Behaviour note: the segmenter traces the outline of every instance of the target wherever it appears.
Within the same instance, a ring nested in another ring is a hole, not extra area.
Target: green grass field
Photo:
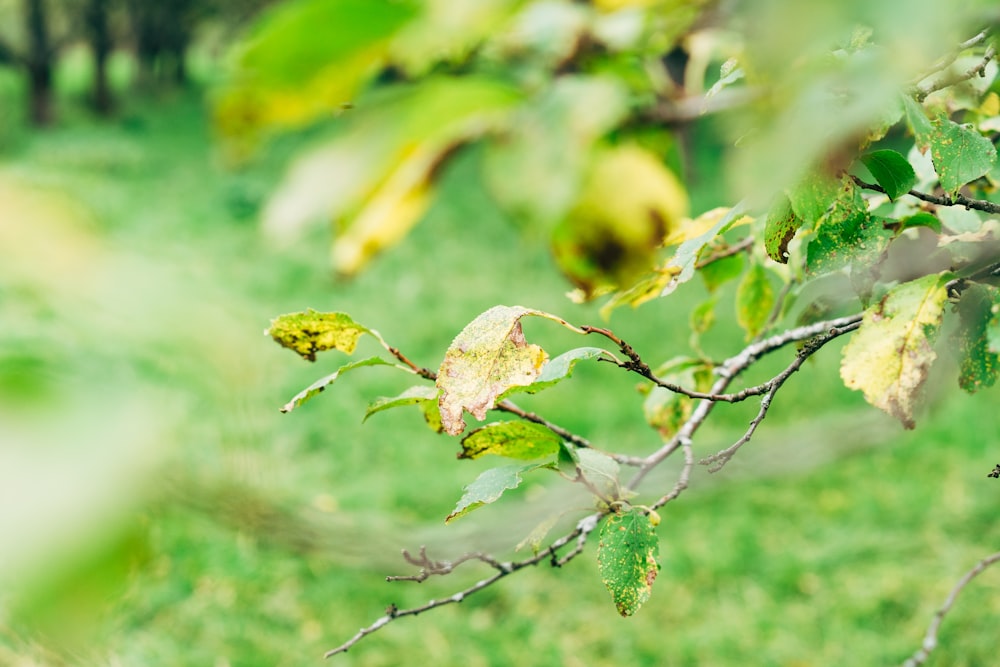
[[[422,584],[384,582],[384,575],[410,572],[398,550],[426,545],[441,559],[484,547],[506,556],[553,504],[576,503],[555,484],[530,483],[499,503],[445,528],[442,519],[486,462],[456,462],[457,442],[426,430],[417,411],[389,411],[360,424],[368,400],[403,390],[409,382],[380,368],[359,370],[301,409],[283,416],[277,410],[293,393],[342,363],[332,352],[312,366],[260,335],[272,316],[306,308],[347,311],[423,365],[436,366],[453,335],[481,311],[501,302],[553,311],[576,323],[600,323],[595,307],[571,304],[545,250],[504,219],[468,174],[476,157],[467,151],[447,170],[440,201],[412,236],[352,282],[335,282],[327,272],[328,231],[320,229],[285,249],[261,239],[254,216],[281,175],[291,142],[240,172],[222,169],[199,94],[178,92],[125,107],[117,120],[103,124],[73,112],[59,128],[37,134],[10,128],[1,136],[0,186],[19,195],[0,203],[0,438],[8,470],[30,481],[21,495],[0,492],[0,536],[15,556],[0,577],[16,577],[0,589],[0,665],[296,666],[322,663],[321,654],[372,621],[392,602],[402,607],[449,594],[485,576],[481,567]],[[691,489],[662,512],[663,567],[650,601],[634,618],[620,619],[598,578],[593,546],[563,570],[531,569],[460,604],[394,623],[330,664],[349,665],[604,665],[794,666],[898,664],[917,647],[932,613],[961,574],[1000,543],[996,512],[1000,486],[985,475],[1000,458],[995,390],[969,398],[956,390],[945,339],[931,397],[915,432],[905,432],[838,383],[839,348],[828,348],[787,384],[756,438],[718,475],[697,469]],[[573,380],[523,404],[609,448],[644,454],[659,445],[644,423],[635,379],[599,365],[579,368]],[[994,664],[1000,569],[978,578],[945,622],[932,665]],[[655,361],[686,351],[687,313],[702,288],[693,285],[673,298],[615,315],[611,327]],[[713,453],[737,438],[755,406],[721,407],[694,444],[699,455]],[[554,353],[582,344],[566,332],[530,321],[526,333]],[[739,350],[741,338],[724,315],[710,352],[721,357]],[[673,483],[668,470],[646,487],[655,498]],[[17,90],[3,79],[0,94],[13,101]],[[368,341],[358,355],[378,350]]]

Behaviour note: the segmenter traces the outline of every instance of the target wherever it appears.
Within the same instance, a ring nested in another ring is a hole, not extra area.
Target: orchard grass
[[[343,311],[374,328],[417,363],[435,368],[455,333],[479,313],[500,302],[551,311],[576,324],[602,325],[595,306],[573,305],[542,244],[506,220],[463,173],[478,157],[467,148],[449,169],[430,219],[351,282],[335,282],[327,271],[328,230],[318,229],[284,249],[259,237],[254,218],[281,173],[285,144],[240,171],[221,168],[199,90],[126,104],[112,123],[98,123],[79,113],[45,134],[21,134],[3,156],[0,171],[25,183],[68,193],[88,211],[95,237],[175,279],[169,288],[208,309],[223,309],[238,332],[204,332],[204,336],[232,335],[250,380],[230,386],[195,372],[134,363],[142,384],[190,394],[199,406],[178,428],[158,493],[131,513],[144,553],[100,610],[85,653],[63,651],[16,618],[0,623],[0,663],[16,655],[44,664],[201,665],[308,665],[395,604],[403,608],[448,595],[483,576],[487,569],[474,562],[450,577],[421,584],[384,582],[385,575],[411,573],[398,550],[427,544],[432,557],[447,558],[484,547],[504,556],[544,517],[533,511],[545,485],[527,485],[501,507],[482,509],[478,525],[442,525],[466,485],[490,462],[454,460],[458,443],[422,428],[418,410],[390,411],[360,424],[368,401],[406,388],[382,369],[362,369],[291,415],[277,411],[298,390],[347,361],[335,351],[308,365],[260,334],[274,314],[308,308]],[[966,397],[941,370],[915,431],[907,432],[842,386],[838,377],[841,341],[821,351],[779,391],[767,423],[718,475],[699,467],[683,500],[665,507],[659,532],[663,567],[651,599],[633,619],[619,619],[597,575],[593,547],[554,576],[542,565],[427,618],[405,619],[334,661],[346,665],[771,665],[898,664],[917,647],[932,614],[961,574],[997,546],[996,500],[1000,487],[986,475],[1000,458],[994,389]],[[608,364],[579,364],[577,381],[518,403],[592,440],[643,455],[659,446],[656,434],[643,426],[637,381]],[[945,622],[934,664],[974,665],[994,662],[996,614],[1000,613],[1000,572],[977,578]],[[669,299],[614,314],[613,329],[637,348],[666,358],[687,352],[687,313],[706,293],[694,282]],[[756,408],[725,405],[695,441],[696,456],[708,456],[737,439]],[[723,302],[706,350],[720,359],[742,348],[732,302]],[[524,327],[552,356],[578,344],[556,327],[533,321]],[[167,359],[204,356],[181,336],[154,351]],[[655,499],[672,481],[649,479],[645,488]],[[354,359],[377,353],[377,346],[364,340]],[[947,339],[943,336],[939,354],[950,364]]]

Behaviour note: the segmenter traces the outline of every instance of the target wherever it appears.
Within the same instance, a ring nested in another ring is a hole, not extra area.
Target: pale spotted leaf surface
[[[634,615],[650,597],[653,584],[659,572],[659,543],[651,517],[644,511],[636,508],[631,508],[626,511],[610,515],[602,526],[598,548],[598,563],[602,581],[611,594],[618,612],[624,617]]]
[[[317,352],[336,349],[348,354],[352,354],[361,335],[367,333],[372,334],[371,330],[357,323],[348,314],[336,312],[322,313],[311,309],[305,312],[281,315],[273,319],[270,327],[264,332],[280,345],[294,351],[309,361],[315,361]]]
[[[548,361],[544,365],[540,374],[536,380],[529,385],[512,387],[502,395],[501,399],[515,393],[536,393],[552,386],[571,376],[575,365],[582,360],[598,359],[603,358],[609,360],[614,358],[606,350],[594,347],[582,347],[570,350]]]
[[[475,459],[487,454],[491,454],[524,460],[532,460],[552,456],[559,452],[561,439],[556,433],[544,426],[532,422],[518,421],[494,422],[472,431],[462,440],[462,451],[458,454],[458,458]]]
[[[501,395],[512,387],[530,385],[540,377],[547,355],[541,347],[526,342],[519,319],[526,315],[535,315],[562,322],[559,318],[542,312],[517,306],[495,306],[482,314],[465,327],[454,340],[448,350],[438,372],[437,386],[442,390],[438,403],[445,432],[452,435],[461,435],[466,425],[462,415],[467,411],[480,420],[484,419],[488,410],[492,409]]]
[[[906,428],[914,428],[914,404],[936,356],[933,345],[939,331],[947,298],[946,284],[950,274],[934,274],[894,287],[883,299],[866,309],[861,326],[844,349],[840,375],[848,388],[862,391],[868,402],[900,420]]]
[[[465,492],[457,504],[453,512],[446,517],[445,522],[449,523],[486,504],[494,502],[500,498],[505,491],[516,488],[522,483],[522,474],[550,465],[549,464],[510,465],[486,470],[475,480],[465,488]]]

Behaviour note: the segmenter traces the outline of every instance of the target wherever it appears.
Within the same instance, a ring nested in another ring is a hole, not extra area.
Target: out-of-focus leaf
[[[619,472],[620,468],[619,463],[606,454],[590,448],[577,448],[575,452],[578,460],[577,464],[584,477],[591,485],[602,493],[607,498],[616,498],[620,492]]]
[[[539,346],[525,342],[520,319],[526,315],[540,316],[557,322],[574,330],[579,331],[555,315],[518,306],[495,306],[480,315],[466,326],[456,337],[447,351],[438,373],[437,385],[441,390],[439,407],[445,432],[455,436],[461,434],[465,427],[463,412],[467,410],[478,419],[484,419],[487,411],[493,408],[500,396],[514,386],[528,386],[538,380],[548,355]]]
[[[709,292],[713,292],[726,283],[739,277],[743,272],[745,262],[744,253],[740,252],[729,256],[714,260],[697,270]],[[702,258],[708,253],[709,247],[702,252]],[[719,250],[726,249],[725,244]]]
[[[506,20],[519,3],[514,0],[424,0],[420,3],[421,11],[393,37],[391,45],[391,60],[411,76],[425,75],[436,62],[458,63],[467,58],[479,44],[497,30],[497,26]]]
[[[934,129],[930,120],[924,110],[923,106],[908,95],[903,95],[902,98],[905,115],[908,123],[915,137],[915,143],[920,152],[925,152],[930,146]]]
[[[774,290],[768,278],[767,272],[761,263],[754,261],[746,272],[737,289],[736,296],[736,307],[737,323],[747,332],[747,338],[751,339],[761,333],[775,304],[775,295]]]
[[[692,310],[689,318],[690,328],[695,336],[702,334],[709,330],[715,321],[715,306],[717,302],[717,296],[713,296],[698,305]]]
[[[301,125],[323,115],[328,115],[351,100],[361,85],[384,65],[391,37],[415,15],[414,6],[410,3],[385,0],[297,0],[272,6],[257,22],[250,34],[239,46],[229,83],[216,102],[216,116],[218,128],[228,136],[245,137],[266,129]]]
[[[901,229],[906,229],[912,227],[927,227],[940,234],[942,231],[942,225],[940,219],[936,216],[927,212],[920,212],[900,220]]]
[[[549,73],[565,63],[579,48],[581,39],[593,38],[587,31],[592,25],[592,10],[578,3],[544,0],[519,4],[519,11],[499,30],[493,29],[491,38],[484,46],[485,56],[508,62],[516,62],[526,77],[548,77]],[[476,0],[471,0],[470,4],[477,4]]]
[[[498,500],[506,490],[517,488],[522,482],[522,475],[527,472],[550,466],[550,464],[531,464],[527,465],[510,465],[486,470],[475,480],[465,488],[465,492],[457,504],[453,512],[446,517],[445,523],[449,523],[455,519],[459,518],[480,507]]]
[[[354,274],[378,251],[398,241],[421,219],[433,195],[434,177],[441,163],[456,146],[505,124],[509,113],[521,96],[507,85],[480,77],[428,79],[417,86],[405,86],[382,92],[352,112],[339,134],[299,160],[271,199],[263,215],[263,227],[270,236],[280,240],[295,238],[311,223],[333,219],[341,231],[332,248],[335,268],[343,274]]]
[[[548,457],[558,452],[561,441],[560,436],[544,426],[530,422],[520,421],[495,422],[494,423],[475,429],[463,438],[461,451],[457,458],[475,459],[487,454],[492,454],[516,459],[531,460]]]
[[[410,372],[407,367],[387,361],[379,357],[372,357],[347,364],[333,373],[321,378],[297,394],[279,410],[283,413],[287,413],[300,406],[324,390],[339,378],[342,374],[360,367],[380,365],[391,366]]]
[[[933,131],[930,141],[931,156],[942,186],[948,193],[955,193],[962,186],[989,172],[997,160],[996,148],[990,140],[971,127],[960,125],[945,117],[938,117],[932,120]]]
[[[415,405],[419,406],[424,415],[426,421],[431,428],[437,432],[441,431],[441,421],[437,406],[437,401],[439,390],[435,387],[424,385],[417,385],[407,389],[396,397],[384,397],[374,400],[367,408],[363,421],[367,420],[371,415],[384,410],[407,405]]]
[[[653,584],[659,572],[659,541],[650,517],[645,511],[635,508],[630,508],[626,511],[609,515],[602,526],[598,548],[598,561],[600,574],[603,582],[611,594],[618,612],[624,617],[632,615],[649,599]]]
[[[961,360],[959,372],[959,384],[961,388],[970,393],[993,386],[1000,374],[1000,358],[995,350],[990,349],[988,334],[991,324],[995,317],[995,310],[1000,308],[1000,291],[993,287],[975,284],[965,288],[958,306],[960,328],[956,335]]]
[[[865,310],[863,323],[844,349],[840,375],[848,388],[863,391],[868,402],[900,420],[906,428],[914,428],[914,402],[936,356],[933,345],[939,330],[947,297],[945,286],[949,274],[934,274],[896,286],[880,301]]]
[[[681,284],[690,280],[694,275],[698,257],[707,244],[714,238],[739,222],[748,219],[743,216],[743,206],[741,202],[731,209],[721,208],[713,209],[703,214],[692,223],[692,228],[698,228],[707,223],[707,229],[698,235],[688,239],[681,243],[670,260],[628,288],[618,292],[601,308],[601,314],[606,320],[615,308],[625,305],[636,307],[650,300],[670,294]]]
[[[794,214],[804,223],[813,223],[822,217],[838,196],[842,187],[842,181],[825,175],[814,170],[810,170],[794,187],[787,190],[788,201]]]
[[[665,439],[672,437],[681,425],[690,417],[695,401],[681,394],[656,386],[651,389],[643,404],[643,410],[647,421]],[[712,365],[704,360],[687,357],[679,357],[669,361],[655,371],[657,376],[663,380],[692,390],[703,391],[708,389],[712,381]]]
[[[515,393],[536,393],[550,387],[571,376],[576,363],[582,360],[605,358],[611,358],[607,351],[597,347],[582,347],[570,350],[546,362],[543,367],[537,379],[529,385],[520,385],[512,387],[501,395],[501,399]]]
[[[626,91],[619,81],[608,77],[582,76],[564,76],[557,79],[515,113],[509,128],[501,138],[486,145],[483,165],[486,184],[501,204],[516,217],[548,227],[563,218],[573,204],[579,192],[594,142],[621,120],[627,109]]]
[[[807,269],[814,274],[838,270],[853,263],[863,267],[875,266],[878,258],[886,248],[893,235],[892,231],[886,229],[880,218],[875,218],[869,214],[866,203],[853,182],[845,181],[840,194],[830,211],[820,220],[817,230],[807,249]]]
[[[787,264],[789,256],[787,251],[788,245],[795,235],[796,232],[804,222],[794,211],[787,197],[780,196],[769,212],[765,224],[765,249],[769,257],[775,261],[783,264]]]
[[[876,180],[884,189],[891,200],[895,200],[913,188],[917,180],[916,173],[904,156],[894,150],[878,150],[863,155],[859,158]]]
[[[620,146],[593,153],[591,166],[579,198],[565,219],[554,229],[552,241],[554,256],[562,272],[589,297],[605,288],[629,284],[653,267],[657,249],[677,227],[688,208],[687,194],[675,177],[656,156],[636,146]]]
[[[336,312],[322,313],[311,309],[305,312],[281,315],[273,319],[270,326],[265,332],[280,345],[292,350],[309,361],[315,361],[317,352],[336,349],[348,354],[352,354],[361,335],[367,333],[372,334],[371,330],[357,323],[348,314]]]
[[[541,522],[515,547],[515,551],[519,551],[527,547],[531,548],[532,553],[537,555],[540,549],[542,542],[558,521],[561,515],[559,514],[554,514]]]

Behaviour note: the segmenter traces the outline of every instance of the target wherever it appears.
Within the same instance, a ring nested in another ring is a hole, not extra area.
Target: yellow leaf
[[[495,306],[475,319],[456,337],[447,351],[438,373],[437,385],[441,390],[439,405],[444,431],[454,436],[461,434],[466,426],[462,413],[467,410],[478,419],[484,419],[487,411],[493,407],[499,396],[511,387],[529,385],[539,376],[547,355],[541,347],[526,342],[520,322],[524,315],[546,315],[537,311],[520,307]]]
[[[562,271],[590,297],[606,288],[630,283],[654,267],[656,249],[676,231],[689,206],[686,192],[676,178],[654,154],[636,146],[620,146],[595,152],[579,198],[565,219],[553,231],[553,253]]]
[[[448,146],[421,146],[411,151],[388,177],[372,194],[357,217],[335,241],[332,248],[332,262],[335,270],[342,275],[354,275],[378,252],[402,239],[423,216],[431,201],[431,175],[435,166],[447,151]]]
[[[840,374],[848,388],[863,391],[868,402],[900,420],[906,428],[914,428],[913,416],[915,400],[936,356],[932,346],[941,324],[947,293],[945,286],[950,275],[943,274],[928,276],[896,286],[884,299],[865,310],[863,323],[844,350]]]

